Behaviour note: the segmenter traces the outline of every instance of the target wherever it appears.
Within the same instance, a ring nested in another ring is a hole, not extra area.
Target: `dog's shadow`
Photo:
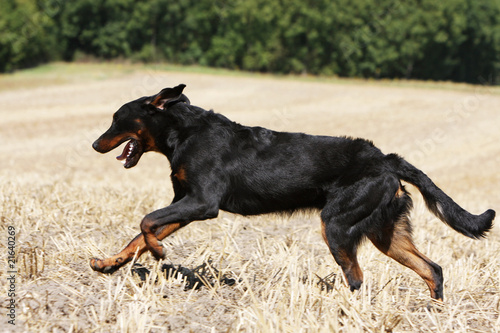
[[[172,264],[163,264],[161,268],[162,274],[168,279],[176,279],[180,278],[184,280],[186,284],[184,289],[188,290],[193,289],[197,290],[203,287],[212,287],[218,284],[232,286],[236,284],[236,280],[223,275],[208,261],[192,269],[180,265],[176,266]],[[131,270],[133,275],[138,276],[142,282],[146,281],[148,275],[151,273],[149,269],[136,262]]]

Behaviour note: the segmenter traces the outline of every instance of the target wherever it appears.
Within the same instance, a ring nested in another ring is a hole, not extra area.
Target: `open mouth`
[[[125,168],[130,168],[136,165],[138,162],[143,152],[143,151],[142,147],[138,141],[134,139],[130,139],[125,146],[123,151],[121,155],[116,157],[116,158],[122,162]]]

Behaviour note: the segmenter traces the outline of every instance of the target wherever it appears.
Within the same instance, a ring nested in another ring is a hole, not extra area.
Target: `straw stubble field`
[[[9,303],[8,262],[8,227],[16,228],[15,326],[8,324],[8,309],[2,306],[1,326],[9,332],[366,332],[496,332],[500,330],[500,232],[495,227],[486,240],[474,241],[451,230],[427,211],[419,194],[412,190],[415,208],[412,215],[416,246],[444,268],[445,284],[445,305],[432,304],[425,283],[413,272],[382,255],[368,242],[361,247],[359,258],[365,281],[361,290],[351,293],[344,285],[339,270],[322,239],[318,214],[299,214],[289,217],[275,216],[244,217],[222,212],[217,219],[193,223],[165,240],[167,259],[159,264],[146,254],[138,261],[152,272],[142,282],[129,265],[109,277],[90,270],[89,258],[113,255],[139,232],[139,223],[146,213],[168,205],[172,197],[168,160],[155,153],[146,154],[135,168],[126,171],[114,157],[122,151],[99,156],[90,145],[110,124],[112,114],[122,103],[179,83],[187,84],[186,92],[193,104],[219,112],[242,124],[263,126],[278,130],[371,138],[385,153],[397,152],[428,174],[436,183],[466,209],[474,213],[500,208],[499,174],[500,156],[500,89],[449,84],[378,82],[292,78],[226,73],[120,65],[57,65],[0,77],[0,147],[1,261],[0,281],[2,305]],[[181,274],[166,279],[159,266],[164,263],[191,269],[206,264],[206,275],[216,277],[199,289],[187,289]],[[216,278],[224,276],[235,282],[230,284]]]

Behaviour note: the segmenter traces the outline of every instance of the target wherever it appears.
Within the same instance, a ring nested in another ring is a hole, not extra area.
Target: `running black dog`
[[[441,267],[420,253],[413,245],[408,215],[413,203],[402,185],[401,180],[416,186],[422,194],[430,211],[455,230],[471,238],[482,238],[492,226],[495,213],[492,209],[480,215],[473,215],[464,210],[442,191],[422,172],[395,154],[385,155],[369,141],[344,137],[313,136],[300,133],[282,133],[259,127],[246,127],[231,121],[219,114],[190,105],[188,98],[182,94],[185,84],[166,89],[154,96],[140,98],[124,105],[114,114],[112,126],[92,145],[97,152],[106,153],[127,141],[122,154],[118,158],[128,168],[135,167],[144,152],[155,151],[164,154],[169,160],[172,170],[171,178],[175,195],[171,205],[146,215],[140,225],[142,233],[135,237],[121,253],[106,259],[91,259],[91,268],[102,273],[112,273],[131,260],[149,250],[156,259],[164,258],[164,249],[160,241],[175,231],[193,221],[215,218],[220,210],[246,215],[293,211],[310,208],[321,210],[322,234],[336,262],[341,266],[351,290],[359,289],[364,278],[356,257],[358,244],[366,236],[382,252],[418,273],[428,285],[432,298],[443,300],[443,279]]]

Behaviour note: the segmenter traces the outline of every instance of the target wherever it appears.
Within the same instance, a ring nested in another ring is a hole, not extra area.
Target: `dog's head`
[[[185,85],[181,84],[175,87],[162,89],[157,95],[139,98],[124,105],[113,115],[113,120],[110,128],[93,143],[93,148],[100,153],[107,153],[125,142],[127,142],[121,155],[116,158],[123,163],[125,168],[130,168],[136,165],[144,152],[151,151],[158,151],[156,140],[150,131],[155,115],[162,112],[172,105],[178,102],[184,102],[189,104],[188,98],[182,94]]]

